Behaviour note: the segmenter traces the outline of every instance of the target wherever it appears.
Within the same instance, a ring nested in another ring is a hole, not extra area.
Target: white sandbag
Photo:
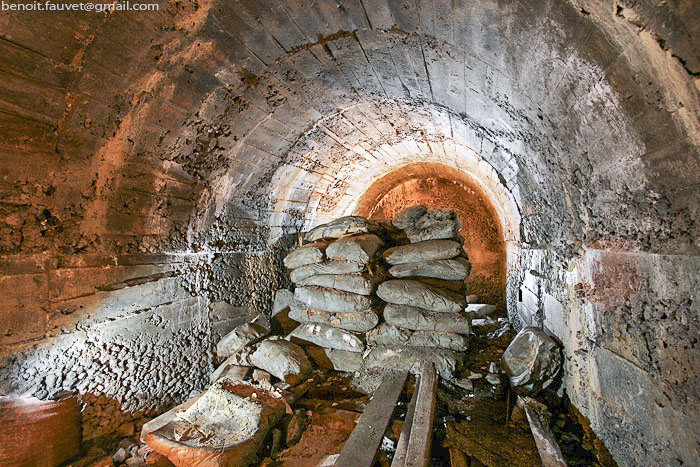
[[[368,332],[365,337],[368,345],[379,346],[392,345],[394,344],[407,343],[412,335],[412,331],[400,328],[388,323],[384,323],[376,328]]]
[[[470,317],[463,312],[457,313],[437,313],[426,311],[416,307],[403,305],[389,304],[385,306],[383,313],[386,322],[398,327],[414,330],[451,332],[461,334],[471,334]]]
[[[412,226],[405,228],[405,232],[410,241],[414,243],[428,240],[451,239],[459,237],[459,233],[461,225],[454,211],[455,210],[444,210],[436,209],[428,212],[418,219]]]
[[[398,278],[413,277],[429,277],[446,280],[462,281],[468,277],[471,269],[470,263],[464,257],[458,257],[453,259],[427,261],[399,264],[391,267],[389,271],[390,275]]]
[[[379,248],[383,245],[383,241],[374,234],[359,235],[344,237],[337,240],[328,246],[326,253],[328,257],[333,260],[340,260],[356,262],[363,264],[367,264],[374,256]]]
[[[431,287],[421,282],[414,280],[399,279],[384,282],[377,288],[377,295],[383,300],[388,303],[415,306],[429,311],[454,313],[462,311],[466,304],[465,297],[452,292]]]
[[[328,246],[328,242],[322,241],[307,244],[293,250],[283,259],[284,266],[290,269],[295,269],[302,266],[322,262],[324,258],[324,252]]]
[[[421,372],[424,362],[429,361],[435,363],[436,369],[440,377],[449,380],[453,379],[455,374],[459,359],[456,353],[452,351],[443,349],[422,347],[414,347],[403,345],[396,345],[392,346],[381,346],[373,348],[365,358],[365,368],[370,369],[393,369],[406,370],[417,375]]]
[[[305,234],[305,242],[313,242],[322,239],[335,239],[347,235],[369,233],[376,233],[381,231],[379,224],[359,216],[346,216],[316,227]]]
[[[371,303],[370,297],[323,287],[309,286],[311,287],[297,287],[295,290],[295,298],[311,308],[331,312],[353,312],[366,310],[370,307]]]
[[[468,348],[469,340],[464,336],[455,333],[447,332],[421,331],[414,331],[408,342],[408,345],[419,347],[433,347],[462,352],[466,351]]]
[[[315,275],[334,275],[360,273],[365,269],[365,265],[356,262],[340,261],[328,261],[328,262],[312,264],[300,267],[291,271],[290,276],[291,281],[297,284],[305,279]]]
[[[262,339],[269,333],[269,329],[254,321],[252,322],[243,324],[238,326],[222,338],[217,344],[216,353],[217,357],[222,358],[226,358],[236,353],[247,345],[254,343]]]
[[[450,259],[458,256],[464,251],[458,242],[451,240],[430,240],[425,242],[413,243],[409,245],[389,248],[382,255],[389,264],[394,265],[408,263],[416,263],[435,260]]]
[[[363,342],[359,337],[347,331],[336,328],[325,324],[317,323],[307,323],[299,326],[288,335],[286,339],[292,339],[294,338],[313,343],[321,347],[352,352],[363,352],[365,347]]]
[[[314,309],[308,307],[302,303],[295,300],[290,309],[289,318],[302,323],[316,323],[327,324],[345,330],[359,332],[366,332],[376,327],[379,321],[379,317],[376,311],[372,308],[363,311],[355,312],[345,312],[333,313]]]
[[[252,366],[264,370],[291,385],[295,385],[307,379],[311,373],[312,367],[303,349],[294,343],[281,339],[269,338],[251,347],[247,347],[230,358],[230,363],[245,366]]]
[[[421,218],[428,211],[426,206],[422,205],[416,205],[404,209],[397,214],[392,221],[392,224],[396,227],[400,229],[406,229],[414,226],[417,220]]]
[[[371,295],[373,288],[373,281],[360,274],[352,274],[330,275],[322,274],[324,275],[315,275],[304,279],[296,283],[297,286],[317,286],[335,289],[362,295]]]

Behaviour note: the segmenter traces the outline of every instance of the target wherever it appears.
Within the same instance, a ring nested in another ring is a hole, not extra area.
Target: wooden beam
[[[371,467],[381,442],[407,378],[408,372],[404,371],[396,372],[386,372],[380,386],[375,393],[369,405],[361,417],[347,441],[335,463],[335,467]]]
[[[549,427],[544,415],[545,406],[531,398],[518,396],[518,402],[523,408],[527,417],[542,463],[543,467],[565,467],[567,466],[560,449]]]
[[[393,460],[392,459],[391,467],[403,467],[405,462],[406,454],[415,411],[415,407],[418,394],[420,376],[417,376],[412,397],[407,407],[407,410],[404,422],[397,445]]]
[[[434,362],[425,362],[422,370],[421,378],[412,426],[406,455],[405,466],[409,467],[425,467],[429,463],[433,421],[435,413],[436,399],[437,375]]]

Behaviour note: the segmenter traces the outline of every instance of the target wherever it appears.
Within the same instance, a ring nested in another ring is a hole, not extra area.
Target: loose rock
[[[503,368],[510,379],[511,386],[516,393],[523,395],[535,395],[550,385],[560,370],[562,362],[561,351],[557,343],[544,333],[540,328],[526,327],[519,332],[505,351],[501,359]]]
[[[311,373],[312,367],[303,349],[297,345],[288,341],[280,339],[268,339],[256,344],[253,349],[247,348],[231,357],[232,362],[241,365],[253,366],[264,370],[291,385],[295,385],[307,379]]]
[[[421,218],[428,211],[426,206],[422,205],[418,205],[414,206],[408,207],[397,213],[391,223],[396,227],[400,229],[404,229],[409,228],[414,226],[417,220]]]
[[[218,358],[226,358],[234,354],[247,345],[254,343],[262,339],[269,333],[268,329],[254,322],[239,325],[232,331],[222,338],[217,345],[216,353]]]

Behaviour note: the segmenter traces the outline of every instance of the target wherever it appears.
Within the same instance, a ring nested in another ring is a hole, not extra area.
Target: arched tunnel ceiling
[[[522,240],[535,245],[550,245],[571,252],[584,243],[612,241],[627,248],[674,252],[697,252],[698,118],[697,80],[687,71],[693,60],[676,58],[629,15],[645,12],[601,2],[355,2],[275,2],[259,0],[166,5],[157,15],[72,16],[59,25],[45,25],[54,42],[30,38],[20,25],[8,30],[6,47],[18,55],[45,55],[44,68],[21,70],[39,82],[52,80],[38,96],[15,105],[5,116],[23,130],[5,136],[6,145],[36,158],[17,180],[38,195],[37,225],[20,229],[10,225],[5,249],[43,250],[59,237],[63,252],[120,249],[150,251],[209,248],[214,243],[243,248],[268,243],[270,221],[296,228],[315,216],[312,206],[288,206],[279,214],[279,199],[270,199],[290,166],[304,171],[296,204],[356,186],[368,166],[400,164],[410,149],[394,152],[389,147],[419,145],[437,160],[448,157],[451,145],[465,145],[490,164],[517,203],[522,220]],[[79,32],[72,39],[63,28]],[[49,184],[39,178],[50,172]],[[462,156],[453,153],[455,167]]]

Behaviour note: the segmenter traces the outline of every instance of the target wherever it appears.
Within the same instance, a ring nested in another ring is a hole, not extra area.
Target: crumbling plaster
[[[298,230],[349,211],[364,188],[391,168],[419,160],[439,162],[469,173],[490,192],[512,246],[508,308],[514,322],[541,325],[564,341],[567,360],[566,388],[621,464],[698,462],[698,426],[646,426],[645,412],[681,422],[698,413],[697,304],[699,98],[695,48],[686,17],[699,17],[692,1],[667,7],[675,27],[665,28],[648,2],[577,1],[330,2],[298,3],[242,0],[238,2],[166,3],[157,14],[64,15],[2,16],[0,118],[5,133],[0,138],[2,287],[3,291],[1,390],[43,396],[61,388],[77,389],[109,402],[109,411],[87,396],[85,429],[88,437],[108,432],[140,410],[156,410],[183,397],[206,382],[215,335],[247,313],[268,309],[271,291],[286,283],[279,273],[279,256]],[[621,303],[584,292],[593,276],[593,285],[625,298]],[[636,265],[635,286],[625,283],[629,268],[618,269],[619,256]],[[129,370],[147,352],[157,364]],[[78,386],[94,365],[94,384]],[[617,374],[629,375],[627,386],[615,386]],[[100,361],[116,354],[114,366]],[[47,359],[66,363],[47,368]]]

